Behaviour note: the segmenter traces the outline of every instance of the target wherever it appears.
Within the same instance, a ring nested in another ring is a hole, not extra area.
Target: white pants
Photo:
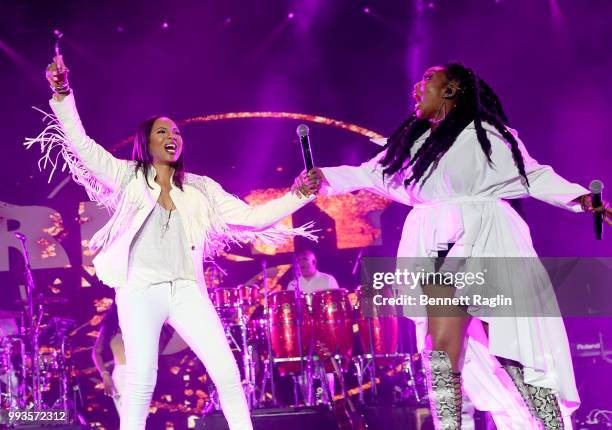
[[[223,326],[210,300],[197,283],[190,281],[176,281],[130,290],[129,287],[118,289],[116,295],[119,320],[125,346],[126,364],[125,392],[121,399],[120,430],[144,430],[153,391],[156,383],[159,341],[162,325],[167,321],[189,345],[205,366],[218,391],[220,403],[231,430],[252,430],[250,415],[243,389],[237,364],[228,344]]]
[[[121,399],[125,392],[125,386],[126,364],[116,364],[113,369],[112,376],[113,383],[116,391],[113,397],[113,400],[117,410],[117,414],[121,414]]]

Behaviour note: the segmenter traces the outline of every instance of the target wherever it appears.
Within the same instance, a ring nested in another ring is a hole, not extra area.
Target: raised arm
[[[94,179],[98,181],[110,190],[115,192],[121,185],[123,180],[129,169],[128,161],[117,159],[87,135],[81,122],[75,103],[74,95],[69,86],[67,77],[68,71],[61,56],[54,57],[54,61],[47,69],[46,77],[55,93],[50,101],[50,105],[60,124],[65,138],[68,152],[77,157],[80,162]]]

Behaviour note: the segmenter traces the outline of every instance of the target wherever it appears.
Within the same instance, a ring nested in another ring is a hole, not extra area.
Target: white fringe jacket
[[[135,162],[117,159],[87,135],[82,125],[76,108],[74,94],[69,94],[61,102],[51,98],[50,105],[56,116],[45,115],[49,122],[45,130],[35,138],[26,140],[25,146],[29,148],[35,144],[39,144],[43,155],[39,162],[40,169],[51,165],[50,179],[57,166],[60,154],[76,182],[84,186],[90,199],[108,208],[112,213],[111,219],[90,241],[90,248],[98,253],[93,261],[98,278],[110,287],[126,287],[130,246],[134,238],[159,198],[162,189],[154,180],[156,173],[153,168],[149,173],[148,181],[152,189],[147,185],[142,170],[136,168]],[[223,190],[219,184],[210,178],[186,173],[182,191],[171,182],[170,195],[180,216],[191,251],[196,275],[199,283],[204,287],[203,260],[213,258],[231,243],[247,242],[259,239],[269,243],[281,242],[292,236],[300,235],[314,240],[310,223],[298,228],[270,227],[314,199],[299,197],[290,192],[279,198],[262,205],[253,207]]]

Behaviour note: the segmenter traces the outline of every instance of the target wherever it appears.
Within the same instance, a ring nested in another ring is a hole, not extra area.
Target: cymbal
[[[0,319],[16,319],[20,317],[21,316],[21,312],[17,311],[12,311],[1,309],[0,310]]]
[[[46,305],[53,304],[64,304],[68,303],[68,299],[60,297],[51,297],[43,296],[45,297],[34,298],[33,302],[36,304],[42,304]],[[28,300],[23,300],[19,299],[15,301],[15,304],[24,306],[28,306]]]

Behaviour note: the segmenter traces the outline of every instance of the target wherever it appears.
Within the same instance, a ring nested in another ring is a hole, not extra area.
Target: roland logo
[[[576,344],[576,349],[585,351],[586,350],[593,350],[602,348],[600,343],[589,343],[583,344],[580,343]]]

